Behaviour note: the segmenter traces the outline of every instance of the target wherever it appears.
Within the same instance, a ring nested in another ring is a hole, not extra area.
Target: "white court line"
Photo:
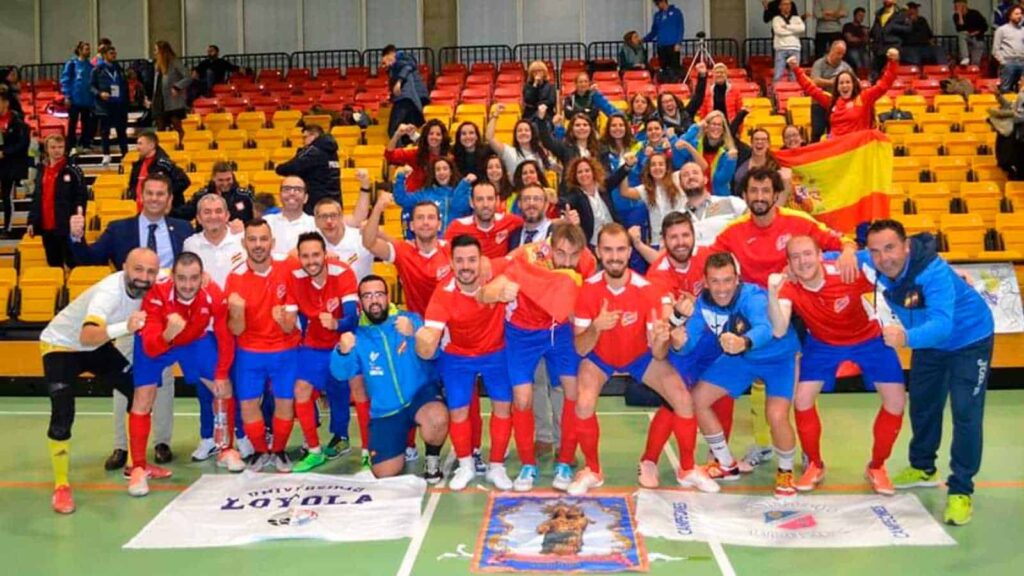
[[[0,417],[5,416],[50,416],[51,411],[0,411]],[[644,411],[610,411],[608,412],[596,412],[600,416],[645,416],[650,417],[651,413]],[[94,416],[112,416],[110,411],[101,412],[97,411],[76,411],[75,416],[83,416],[87,417]],[[199,412],[175,412],[174,416],[193,417],[199,417]],[[329,415],[330,411],[323,411],[322,415]]]
[[[410,576],[414,566],[440,499],[441,493],[435,491],[430,497],[424,510],[419,528],[410,543],[404,556],[396,576]],[[442,467],[443,476],[447,478],[455,462],[454,451],[450,451]]]
[[[721,543],[716,540],[709,540],[707,543],[723,576],[736,576],[736,573],[727,556]],[[665,444],[664,451],[674,471],[678,473],[680,465],[679,459],[674,451],[671,447],[671,437],[670,441]],[[653,420],[654,414],[650,412],[649,419]]]

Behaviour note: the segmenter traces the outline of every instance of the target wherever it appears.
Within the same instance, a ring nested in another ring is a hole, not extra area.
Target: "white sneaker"
[[[642,460],[638,467],[638,482],[641,487],[651,489],[657,488],[659,485],[659,472],[657,464],[648,460]]]
[[[271,462],[273,466],[278,473],[291,473],[293,465],[287,453],[283,452],[273,453]]]
[[[197,462],[205,461],[218,452],[219,452],[219,448],[213,440],[209,438],[203,438],[200,441],[196,449],[191,455],[192,461]]]
[[[708,476],[703,467],[697,466],[681,477],[677,475],[677,481],[680,486],[686,488],[693,488],[699,491],[707,493],[718,493],[720,490],[720,485]]]
[[[586,494],[590,489],[602,487],[604,483],[603,476],[593,472],[588,468],[582,468],[576,475],[573,481],[567,489],[567,493],[572,496],[581,496]]]
[[[220,468],[226,468],[229,472],[236,473],[244,471],[246,467],[246,465],[238,451],[230,448],[220,452],[217,458],[217,466]]]
[[[513,483],[507,474],[507,472],[504,464],[498,463],[491,463],[485,475],[485,480],[493,484],[498,489],[504,491],[511,490],[513,487]]]
[[[568,464],[562,463],[555,463],[554,478],[552,482],[552,487],[557,490],[562,491],[566,491],[572,482],[572,469]]]
[[[251,441],[246,437],[241,438],[236,438],[235,444],[240,456],[244,459],[249,458],[255,451]]]
[[[451,478],[448,484],[449,489],[453,491],[460,491],[466,488],[471,481],[475,478],[475,472],[472,457],[460,458],[458,466]]]
[[[532,465],[523,465],[519,474],[513,484],[514,491],[519,492],[529,492],[533,487],[538,474],[537,466]]]
[[[138,497],[146,496],[149,492],[148,481],[148,476],[145,469],[140,467],[137,467],[132,470],[128,486],[128,492],[131,496]]]
[[[966,66],[970,64],[970,59],[968,58],[962,58],[960,62],[960,66]]]
[[[763,463],[770,462],[774,455],[774,449],[770,446],[764,446],[752,445],[747,451],[742,460],[744,461],[752,467],[755,467]]]
[[[417,448],[413,446],[414,447],[406,447],[405,452],[405,459],[407,463],[416,462],[419,458],[419,453]]]
[[[110,155],[103,155],[102,159],[101,164],[102,167],[106,168],[110,166],[112,162],[112,159]]]

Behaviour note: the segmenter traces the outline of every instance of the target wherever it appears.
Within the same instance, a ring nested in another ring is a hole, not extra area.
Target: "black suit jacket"
[[[79,242],[71,241],[71,251],[76,265],[101,265],[112,263],[116,269],[121,270],[129,252],[134,249],[143,246],[139,231],[139,216],[111,221],[94,245],[89,245],[83,240]],[[166,218],[166,221],[174,255],[182,253],[184,240],[195,232],[188,222],[174,218]]]

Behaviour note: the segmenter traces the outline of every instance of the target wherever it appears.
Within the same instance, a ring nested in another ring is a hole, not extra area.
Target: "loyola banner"
[[[849,233],[862,223],[889,216],[889,199],[887,193],[892,189],[893,149],[890,140],[878,130],[865,130],[830,139],[792,150],[778,150],[773,153],[781,165],[791,168],[799,181],[791,201],[834,229]]]
[[[724,544],[780,548],[848,548],[894,546],[935,546],[956,544],[913,495],[886,497],[874,495],[847,495],[809,496],[786,500],[769,497],[646,490],[639,490],[637,513],[638,530],[645,536],[687,541],[715,541]]]
[[[411,537],[419,526],[420,506],[426,485],[420,477],[406,476],[378,480],[315,474],[275,475],[246,472],[239,475],[204,475],[160,512],[125,548],[178,548],[236,546],[265,540],[307,538],[339,542],[387,540]]]

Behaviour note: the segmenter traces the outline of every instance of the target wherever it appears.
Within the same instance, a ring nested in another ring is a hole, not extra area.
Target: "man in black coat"
[[[147,177],[156,173],[162,173],[171,180],[172,209],[176,209],[185,204],[184,192],[191,185],[191,181],[185,171],[174,163],[159,144],[159,138],[155,132],[148,131],[140,134],[137,139],[137,147],[139,154],[139,159],[132,164],[129,181],[127,195],[127,199],[136,199],[141,204],[142,185]]]
[[[207,194],[216,194],[222,196],[228,205],[229,226],[232,233],[239,234],[243,232],[245,222],[252,219],[254,215],[253,210],[254,198],[251,190],[239,186],[231,163],[224,161],[214,163],[211,180],[206,187],[196,192],[189,201],[171,212],[170,216],[191,222],[197,217],[199,200]]]
[[[313,215],[313,207],[322,199],[328,197],[341,201],[340,167],[337,143],[329,134],[325,134],[323,128],[315,124],[304,126],[303,133],[304,146],[298,150],[293,158],[277,166],[275,170],[279,176],[299,176],[307,185],[307,200],[304,206],[304,212]]]
[[[4,226],[4,235],[11,234],[13,211],[13,192],[18,183],[27,176],[28,160],[28,151],[30,140],[29,129],[22,117],[14,107],[13,102],[17,101],[13,93],[8,91],[5,86],[0,86],[0,198],[3,204]]]

